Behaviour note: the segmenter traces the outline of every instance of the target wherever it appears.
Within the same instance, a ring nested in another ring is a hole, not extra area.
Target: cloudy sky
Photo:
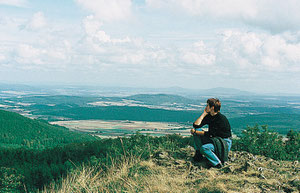
[[[216,87],[225,87],[260,92],[300,93],[300,0],[137,0],[0,0],[0,82],[4,83],[61,84],[84,84],[104,86],[157,87],[171,87],[175,86],[187,88],[204,89]]]

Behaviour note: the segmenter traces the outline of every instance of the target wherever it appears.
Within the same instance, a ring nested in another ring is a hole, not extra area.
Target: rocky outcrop
[[[231,151],[229,154],[229,159],[221,169],[211,168],[207,160],[199,162],[194,162],[192,158],[194,154],[194,150],[192,147],[188,147],[173,151],[158,150],[153,153],[152,158],[153,162],[160,166],[168,167],[179,172],[189,172],[188,177],[193,179],[195,182],[200,184],[204,183],[213,185],[216,184],[222,184],[222,190],[226,192],[300,192],[300,183],[299,176],[300,166],[298,161],[279,161],[259,155],[254,155],[247,152],[243,152]]]

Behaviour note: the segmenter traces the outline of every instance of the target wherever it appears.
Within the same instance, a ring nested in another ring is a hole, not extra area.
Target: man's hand
[[[205,115],[208,115],[210,109],[209,109],[208,105],[207,105],[204,110],[202,114],[194,123],[194,125],[195,125],[199,126],[204,118],[207,116]],[[196,131],[194,130],[196,129],[192,129],[191,131],[191,135],[192,133],[194,135]]]
[[[209,112],[208,106],[206,106],[204,110],[203,115],[206,116]]]
[[[194,135],[196,131],[195,129],[191,129],[191,131],[190,131],[192,135]]]

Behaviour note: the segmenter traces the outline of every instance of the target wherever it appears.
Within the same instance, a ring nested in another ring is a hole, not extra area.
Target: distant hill
[[[19,84],[10,84],[0,83],[0,91],[4,91],[8,90],[13,91],[31,91],[36,90],[36,88],[32,86],[25,85]]]
[[[36,120],[25,117],[16,113],[2,110],[0,110],[0,147],[21,147],[37,149],[42,149],[75,142],[80,142],[94,139],[94,137],[84,134],[69,131],[68,129],[60,126],[51,125],[47,122],[42,120]]]
[[[217,95],[230,95],[234,96],[239,95],[237,96],[242,95],[247,95],[245,96],[252,95],[257,95],[254,93],[250,92],[237,89],[232,88],[228,88],[218,87],[216,88],[215,88],[203,90],[201,91],[204,93],[212,94]]]
[[[107,87],[103,86],[73,85],[37,85],[15,84],[8,84],[0,82],[0,94],[2,93],[8,96],[31,95],[29,94],[42,95],[56,95],[91,96],[117,96],[121,97],[128,96],[141,93],[146,94],[160,94],[158,93],[186,96],[196,96],[198,97],[210,95],[215,96],[220,96],[218,95],[227,96],[253,95],[257,94],[237,89],[231,88],[218,87],[209,89],[195,88],[170,87],[162,88],[152,88],[130,87]]]
[[[147,104],[158,105],[166,103],[170,104],[174,103],[191,104],[197,103],[197,101],[192,99],[186,98],[178,95],[164,94],[140,94],[136,95],[133,95],[125,98],[127,99],[139,101],[143,102]]]

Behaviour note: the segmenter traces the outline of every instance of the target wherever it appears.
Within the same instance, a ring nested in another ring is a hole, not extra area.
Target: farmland
[[[138,132],[142,134],[148,134],[154,136],[162,136],[168,134],[172,134],[176,133],[184,136],[188,136],[190,135],[189,131],[190,127],[186,125],[176,123],[158,122],[133,121],[128,121],[106,120],[74,120],[70,121],[55,121],[50,123],[53,124],[63,126],[68,128],[74,131],[78,131],[91,134],[102,138],[113,137],[125,136],[129,136]]]
[[[88,94],[85,90],[77,88],[68,89],[58,92],[49,90],[45,91],[34,91],[22,92],[17,89],[9,91],[7,87],[5,91],[0,92],[0,109],[16,112],[27,117],[35,119],[41,119],[67,127],[73,130],[87,132],[101,137],[112,136],[123,136],[130,135],[137,132],[153,135],[161,135],[171,133],[179,133],[186,135],[193,122],[200,116],[206,104],[207,98],[218,96],[222,102],[221,112],[228,118],[232,128],[233,133],[240,135],[247,126],[266,125],[272,130],[284,135],[291,129],[299,132],[300,118],[300,96],[257,95],[249,93],[243,93],[226,95],[218,93],[210,93],[205,91],[201,94],[185,92],[170,94],[155,94],[151,93],[145,94],[136,94],[126,88],[126,93],[120,91],[112,93],[104,90],[94,91],[90,90]]]

